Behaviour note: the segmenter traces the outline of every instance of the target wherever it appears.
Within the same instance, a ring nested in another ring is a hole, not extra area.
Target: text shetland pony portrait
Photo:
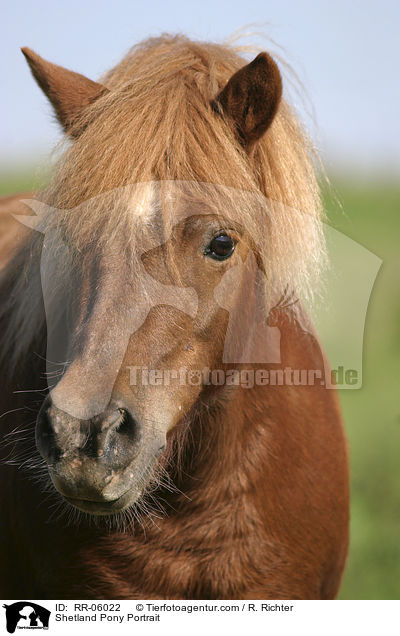
[[[43,235],[33,232],[4,270],[1,284],[2,408],[3,458],[1,469],[1,595],[10,598],[333,598],[337,593],[348,548],[348,483],[346,447],[336,392],[317,384],[270,386],[132,383],[128,370],[135,366],[156,369],[224,369],[223,346],[229,319],[243,322],[242,335],[257,304],[267,307],[266,296],[295,298],[310,287],[321,253],[319,196],[306,141],[281,94],[281,79],[274,61],[264,52],[248,64],[230,47],[192,42],[186,38],[165,36],[136,46],[99,84],[47,62],[29,50],[23,50],[34,75],[72,140],[41,200],[56,210],[51,218],[73,253],[75,305],[72,312],[68,362],[46,395],[46,325],[39,270]],[[154,280],[197,295],[195,312],[163,302],[153,307],[128,342],[108,398],[103,382],[121,337],[119,321],[128,304],[132,313],[143,297],[135,274],[140,258]],[[319,369],[321,357],[315,338],[302,328],[301,303],[281,301],[270,319],[285,339],[285,364],[294,369]],[[151,206],[150,194],[158,184],[183,184],[173,206]],[[224,277],[232,276],[228,312],[212,296]],[[128,204],[123,194],[129,185],[143,183],[141,205]],[[140,242],[147,230],[159,236],[159,247],[143,253]],[[195,212],[202,185],[209,184],[207,214]],[[269,201],[270,207],[241,205],[243,192]],[[228,194],[232,210],[220,209],[220,189]],[[242,266],[254,252],[257,268]],[[260,270],[267,285],[255,284]]]

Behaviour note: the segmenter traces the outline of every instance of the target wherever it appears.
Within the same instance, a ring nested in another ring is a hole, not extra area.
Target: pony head
[[[40,231],[40,239],[33,237],[28,252],[39,261],[47,331],[47,368],[50,392],[41,407],[36,426],[37,447],[48,465],[53,483],[65,499],[81,510],[99,515],[115,513],[137,502],[167,461],[178,432],[184,435],[189,421],[219,407],[225,400],[236,399],[233,387],[209,387],[198,373],[255,354],[248,336],[254,333],[254,315],[259,319],[276,303],[286,285],[295,290],[310,288],[310,272],[315,273],[322,249],[318,192],[305,141],[287,105],[281,99],[282,86],[279,70],[269,54],[263,52],[248,64],[229,47],[196,43],[168,36],[138,46],[98,84],[47,62],[28,49],[23,50],[36,80],[51,102],[59,120],[71,141],[41,202],[30,203],[38,216],[23,218]],[[21,278],[18,322],[22,344],[14,355],[21,355],[35,324],[27,308],[27,293]],[[200,381],[182,381],[182,370],[193,373]]]

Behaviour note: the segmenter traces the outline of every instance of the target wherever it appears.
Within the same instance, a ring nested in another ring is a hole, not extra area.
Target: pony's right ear
[[[43,91],[51,103],[55,111],[57,118],[65,131],[77,138],[83,129],[75,125],[84,109],[108,91],[105,87],[89,79],[82,75],[51,63],[45,60],[29,48],[25,47],[21,49],[25,57],[32,73],[39,86]]]

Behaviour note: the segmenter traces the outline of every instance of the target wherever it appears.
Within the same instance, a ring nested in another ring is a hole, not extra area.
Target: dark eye
[[[209,256],[215,260],[219,260],[220,261],[225,260],[233,254],[236,244],[233,238],[232,238],[226,234],[220,234],[212,239],[212,240],[205,252],[206,255]]]

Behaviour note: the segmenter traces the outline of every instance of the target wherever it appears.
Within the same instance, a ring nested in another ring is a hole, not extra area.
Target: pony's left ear
[[[272,122],[278,108],[282,93],[282,82],[280,73],[276,64],[268,53],[262,52],[253,61],[242,68],[231,77],[224,88],[212,102],[213,109],[221,112],[230,121],[241,143],[249,154],[252,150],[256,142],[262,137]]]
[[[45,60],[29,48],[25,47],[21,49],[36,81],[51,103],[55,111],[57,118],[65,130],[76,138],[83,130],[75,125],[82,111],[101,96],[108,91],[105,87],[77,73],[51,63]]]

